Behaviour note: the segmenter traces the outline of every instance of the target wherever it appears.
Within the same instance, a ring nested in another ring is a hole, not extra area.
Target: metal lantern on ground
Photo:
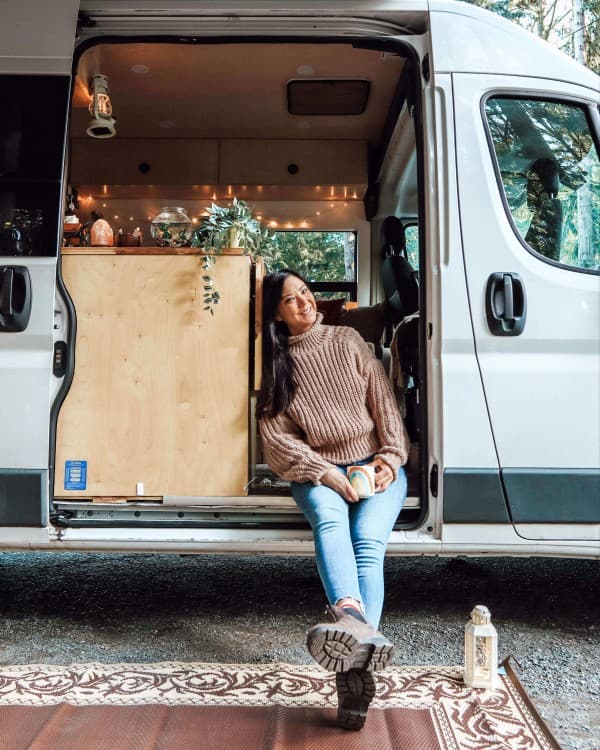
[[[466,685],[471,687],[493,689],[498,686],[499,680],[497,671],[498,657],[498,636],[495,628],[491,623],[491,614],[487,607],[478,604],[471,612],[471,620],[465,625],[465,642],[464,681]]]
[[[89,110],[91,117],[86,133],[90,136],[96,138],[108,138],[113,137],[116,133],[115,127],[116,121],[112,116],[112,104],[109,96],[108,81],[107,77],[101,74],[97,74],[93,76],[90,87],[90,92],[92,96],[89,106]]]

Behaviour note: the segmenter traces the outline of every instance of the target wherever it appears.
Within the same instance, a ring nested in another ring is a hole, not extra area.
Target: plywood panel
[[[77,312],[76,366],[73,384],[61,409],[58,422],[55,495],[65,497],[136,495],[137,482],[144,482],[144,496],[181,495],[223,496],[244,494],[243,488],[247,481],[250,258],[246,256],[217,257],[215,277],[222,299],[213,316],[203,309],[201,256],[154,256],[81,254],[62,257],[63,276]],[[66,460],[87,460],[87,489],[64,491],[64,469]]]

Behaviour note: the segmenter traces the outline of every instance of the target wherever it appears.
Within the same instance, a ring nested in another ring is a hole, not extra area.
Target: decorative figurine
[[[114,242],[113,230],[108,222],[103,217],[101,213],[93,211],[92,214],[93,223],[90,232],[91,245],[101,247],[113,246]]]

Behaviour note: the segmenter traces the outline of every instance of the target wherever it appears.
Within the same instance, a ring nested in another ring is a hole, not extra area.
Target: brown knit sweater
[[[323,325],[320,313],[316,322],[306,333],[289,337],[289,349],[295,366],[296,391],[290,408],[273,418],[261,418],[260,425],[264,453],[269,466],[284,479],[318,485],[322,476],[336,464],[348,465],[376,454],[391,467],[395,475],[399,466],[405,464],[408,456],[409,441],[389,382],[382,365],[375,357],[360,335],[353,328]]]

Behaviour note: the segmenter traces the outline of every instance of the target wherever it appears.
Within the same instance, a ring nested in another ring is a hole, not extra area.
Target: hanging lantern
[[[466,685],[471,687],[493,689],[497,687],[499,682],[497,669],[498,661],[498,636],[495,628],[491,623],[491,617],[489,609],[482,605],[478,605],[471,611],[471,620],[465,625],[465,647],[464,670],[464,681]]]
[[[116,121],[112,116],[112,104],[109,96],[108,81],[107,77],[101,74],[97,74],[93,76],[90,88],[90,92],[92,96],[89,106],[89,110],[91,119],[86,132],[90,136],[96,138],[108,138],[113,137],[116,133],[115,127]]]

